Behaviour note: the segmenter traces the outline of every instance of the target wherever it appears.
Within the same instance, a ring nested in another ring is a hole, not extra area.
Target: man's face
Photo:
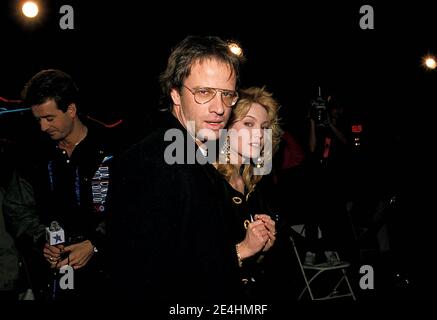
[[[34,116],[38,121],[40,125],[41,130],[49,135],[51,139],[57,141],[61,141],[68,137],[72,131],[73,127],[73,122],[75,115],[76,111],[73,105],[70,105],[65,113],[58,109],[57,104],[52,98],[43,103],[38,105],[33,105],[31,109]]]
[[[219,90],[212,100],[204,104],[200,104],[196,102],[193,94],[194,90],[201,88],[213,88],[231,91],[234,91],[236,86],[236,78],[228,65],[213,59],[209,59],[201,62],[195,62],[192,67],[190,75],[185,79],[184,84],[180,92],[174,88],[171,93],[174,105],[173,112],[181,123],[200,141],[211,140],[215,140],[219,138],[219,130],[224,128],[229,118],[232,107],[225,105],[222,100],[222,94]],[[191,128],[189,122],[195,125],[195,128]]]

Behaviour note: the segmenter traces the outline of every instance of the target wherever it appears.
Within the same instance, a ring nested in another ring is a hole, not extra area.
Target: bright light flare
[[[437,65],[436,61],[434,57],[426,57],[424,60],[425,66],[430,69],[435,69],[437,66]]]
[[[234,54],[239,57],[243,55],[243,51],[242,48],[236,43],[232,42],[228,44],[229,48],[233,54]]]
[[[23,4],[22,9],[23,14],[27,17],[29,18],[33,18],[37,16],[39,11],[38,5],[35,2],[31,1],[27,1],[27,2]]]

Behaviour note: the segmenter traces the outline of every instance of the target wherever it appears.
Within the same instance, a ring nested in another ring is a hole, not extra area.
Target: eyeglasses
[[[231,107],[235,105],[238,100],[239,96],[237,92],[230,90],[226,90],[215,88],[206,87],[191,89],[184,85],[183,86],[193,94],[195,102],[199,104],[204,104],[210,101],[216,96],[217,92],[220,92],[222,101],[226,106]]]

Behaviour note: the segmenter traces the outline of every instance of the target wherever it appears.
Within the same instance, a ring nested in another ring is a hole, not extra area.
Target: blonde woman
[[[249,294],[253,296],[253,287],[265,253],[271,249],[276,239],[276,229],[275,222],[264,199],[262,192],[257,186],[263,177],[270,170],[262,170],[271,167],[272,154],[277,150],[282,132],[278,122],[278,112],[279,104],[265,88],[251,87],[240,92],[240,99],[232,110],[228,125],[226,138],[220,153],[220,161],[214,165],[224,179],[227,191],[228,200],[232,209],[229,219],[233,220],[231,233],[235,243],[236,258],[241,268],[241,277],[246,289],[251,290]]]

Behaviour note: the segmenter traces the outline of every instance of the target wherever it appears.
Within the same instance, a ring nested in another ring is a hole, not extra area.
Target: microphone
[[[57,221],[52,221],[49,227],[46,227],[46,240],[49,245],[54,246],[65,242],[65,235],[64,231],[61,227]],[[50,290],[51,299],[54,300],[57,298],[58,292],[59,283],[58,276],[58,272],[56,268],[54,268],[51,282],[47,285],[52,288]],[[62,257],[61,255],[61,259],[63,259]]]
[[[56,245],[61,244],[65,242],[65,235],[64,231],[61,227],[57,221],[52,221],[49,227],[46,227],[46,239],[47,243],[53,246]]]

